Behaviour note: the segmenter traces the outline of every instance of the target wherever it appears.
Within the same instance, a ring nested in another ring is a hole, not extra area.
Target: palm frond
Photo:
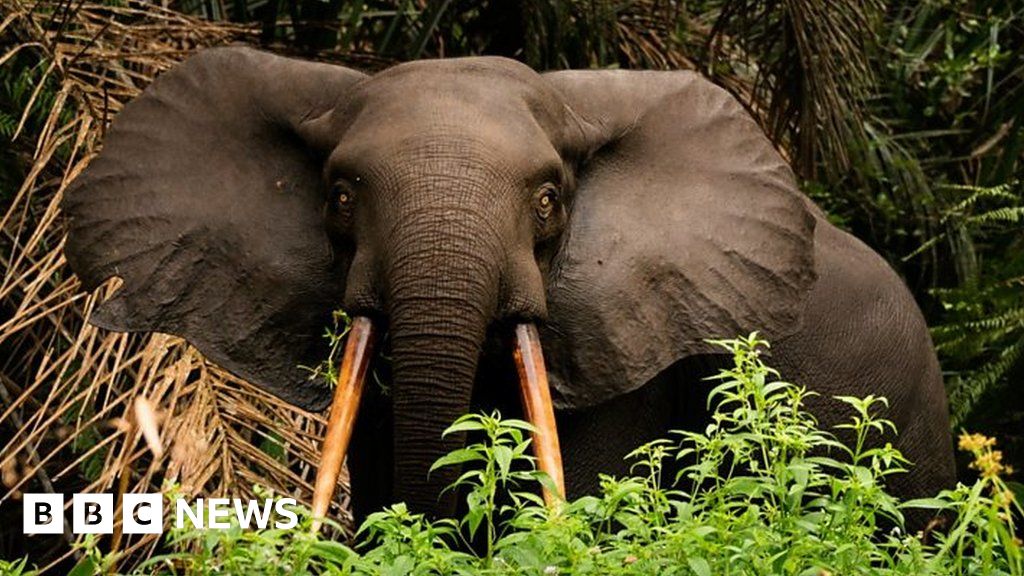
[[[874,94],[875,74],[870,58],[875,46],[882,5],[876,0],[724,0],[718,3],[718,12],[708,38],[706,63],[708,74],[715,75],[720,70],[742,67],[752,79],[752,100],[766,105],[763,123],[775,140],[788,142],[795,168],[806,178],[814,178],[819,165],[834,176],[846,173],[857,160],[852,154],[866,154],[869,140],[864,127],[867,116],[867,101]]]

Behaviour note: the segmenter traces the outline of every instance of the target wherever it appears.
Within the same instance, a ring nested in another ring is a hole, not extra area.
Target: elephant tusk
[[[550,477],[558,491],[557,495],[552,494],[546,487],[543,491],[544,500],[550,506],[565,498],[564,477],[560,448],[550,391],[538,332],[535,324],[527,323],[515,326],[515,343],[513,353],[520,383],[520,391],[527,420],[534,426],[533,446],[540,470]]]
[[[328,419],[327,428],[323,443],[321,461],[316,477],[313,500],[313,531],[317,532],[332,500],[356,419],[375,340],[373,321],[366,317],[360,316],[353,319],[346,341],[341,367]]]

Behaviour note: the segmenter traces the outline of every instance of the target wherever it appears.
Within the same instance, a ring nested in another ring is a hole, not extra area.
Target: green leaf
[[[438,459],[431,467],[429,471],[432,472],[440,467],[462,464],[466,462],[485,460],[484,456],[475,450],[467,448],[463,448],[454,451]]]
[[[712,572],[709,563],[703,558],[696,558],[690,557],[687,561],[690,567],[697,576],[711,576]]]
[[[493,457],[498,465],[500,474],[503,476],[507,476],[510,470],[513,457],[513,450],[506,446],[494,446],[493,451]]]
[[[99,573],[99,567],[92,556],[86,555],[68,572],[68,576],[94,576]]]
[[[457,420],[443,432],[442,437],[446,437],[451,434],[470,431],[478,431],[485,430],[484,424],[480,421],[478,416],[474,415],[467,415]]]
[[[355,553],[352,549],[338,542],[326,540],[319,540],[313,543],[312,548],[314,554],[326,560],[341,563],[346,561],[352,557]]]
[[[382,572],[381,571],[382,576],[404,576],[410,573],[415,568],[415,559],[412,557],[407,555],[403,555],[396,558],[392,564]]]
[[[469,510],[468,510],[464,519],[469,529],[470,538],[474,537],[479,526],[485,515],[485,511],[482,506],[476,505],[470,505]]]
[[[530,431],[532,432],[537,430],[533,425],[526,421],[518,419],[502,419],[501,423],[503,427],[520,429],[521,430]]]
[[[906,501],[900,504],[898,508],[914,508],[923,509],[942,510],[950,508],[951,506],[950,502],[940,498],[920,498]]]

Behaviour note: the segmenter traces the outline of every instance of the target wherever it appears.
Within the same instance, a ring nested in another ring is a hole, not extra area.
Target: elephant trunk
[[[471,409],[479,357],[491,322],[499,317],[527,319],[540,308],[520,295],[518,299],[508,297],[518,289],[507,284],[510,277],[500,264],[506,260],[494,228],[486,225],[487,220],[478,216],[479,226],[455,210],[424,212],[402,219],[402,234],[379,257],[384,269],[383,311],[389,316],[392,369],[393,449],[394,465],[392,500],[405,502],[412,510],[438,517],[452,517],[456,511],[456,491],[446,490],[462,472],[453,466],[429,471],[435,460],[465,445],[464,433],[441,438],[446,427]],[[358,410],[363,384],[375,339],[374,321],[368,316],[356,316],[349,336],[325,436],[323,462],[318,472],[314,500],[314,514],[320,518],[326,513]],[[533,445],[539,468],[551,478],[555,491],[543,495],[552,504],[565,493],[555,420],[537,329],[530,321],[515,325],[512,354],[516,365],[525,415],[534,424]],[[507,302],[514,300],[520,308],[512,309]]]
[[[457,470],[442,468],[427,474],[435,459],[464,445],[464,436],[456,434],[442,440],[442,433],[455,419],[469,411],[478,361],[488,326],[497,309],[498,272],[495,258],[479,246],[482,235],[467,230],[455,235],[450,232],[444,241],[408,235],[392,262],[388,300],[393,376],[394,440],[394,500],[406,502],[412,510],[440,516],[451,516],[455,511],[455,492],[440,493],[459,476]]]

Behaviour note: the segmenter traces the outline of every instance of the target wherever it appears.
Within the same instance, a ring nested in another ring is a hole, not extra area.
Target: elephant
[[[89,318],[97,326],[120,331],[156,331],[181,336],[222,368],[305,410],[323,410],[333,398],[330,384],[304,370],[329,354],[323,334],[337,308],[365,321],[387,358],[387,389],[369,385],[357,399],[345,443],[356,519],[398,500],[430,516],[450,516],[458,507],[456,493],[443,489],[459,476],[457,467],[428,471],[435,460],[466,442],[465,434],[441,434],[459,415],[485,407],[522,415],[512,343],[540,342],[543,384],[534,409],[554,417],[541,433],[562,460],[564,491],[569,498],[598,490],[598,474],[628,472],[624,454],[672,429],[694,429],[707,419],[705,379],[723,357],[707,339],[759,332],[772,343],[769,362],[786,377],[818,393],[810,409],[825,427],[848,421],[850,412],[834,395],[885,395],[900,435],[891,440],[915,465],[891,482],[897,495],[922,496],[954,484],[953,446],[939,365],[923,315],[900,277],[876,252],[834,225],[798,187],[795,175],[746,109],[734,97],[694,71],[575,70],[540,73],[510,58],[478,57],[412,61],[370,75],[337,65],[292,59],[243,46],[204,49],[160,76],[115,117],[102,149],[66,191],[61,207],[68,221],[66,260],[88,290],[118,276],[123,283]]]

